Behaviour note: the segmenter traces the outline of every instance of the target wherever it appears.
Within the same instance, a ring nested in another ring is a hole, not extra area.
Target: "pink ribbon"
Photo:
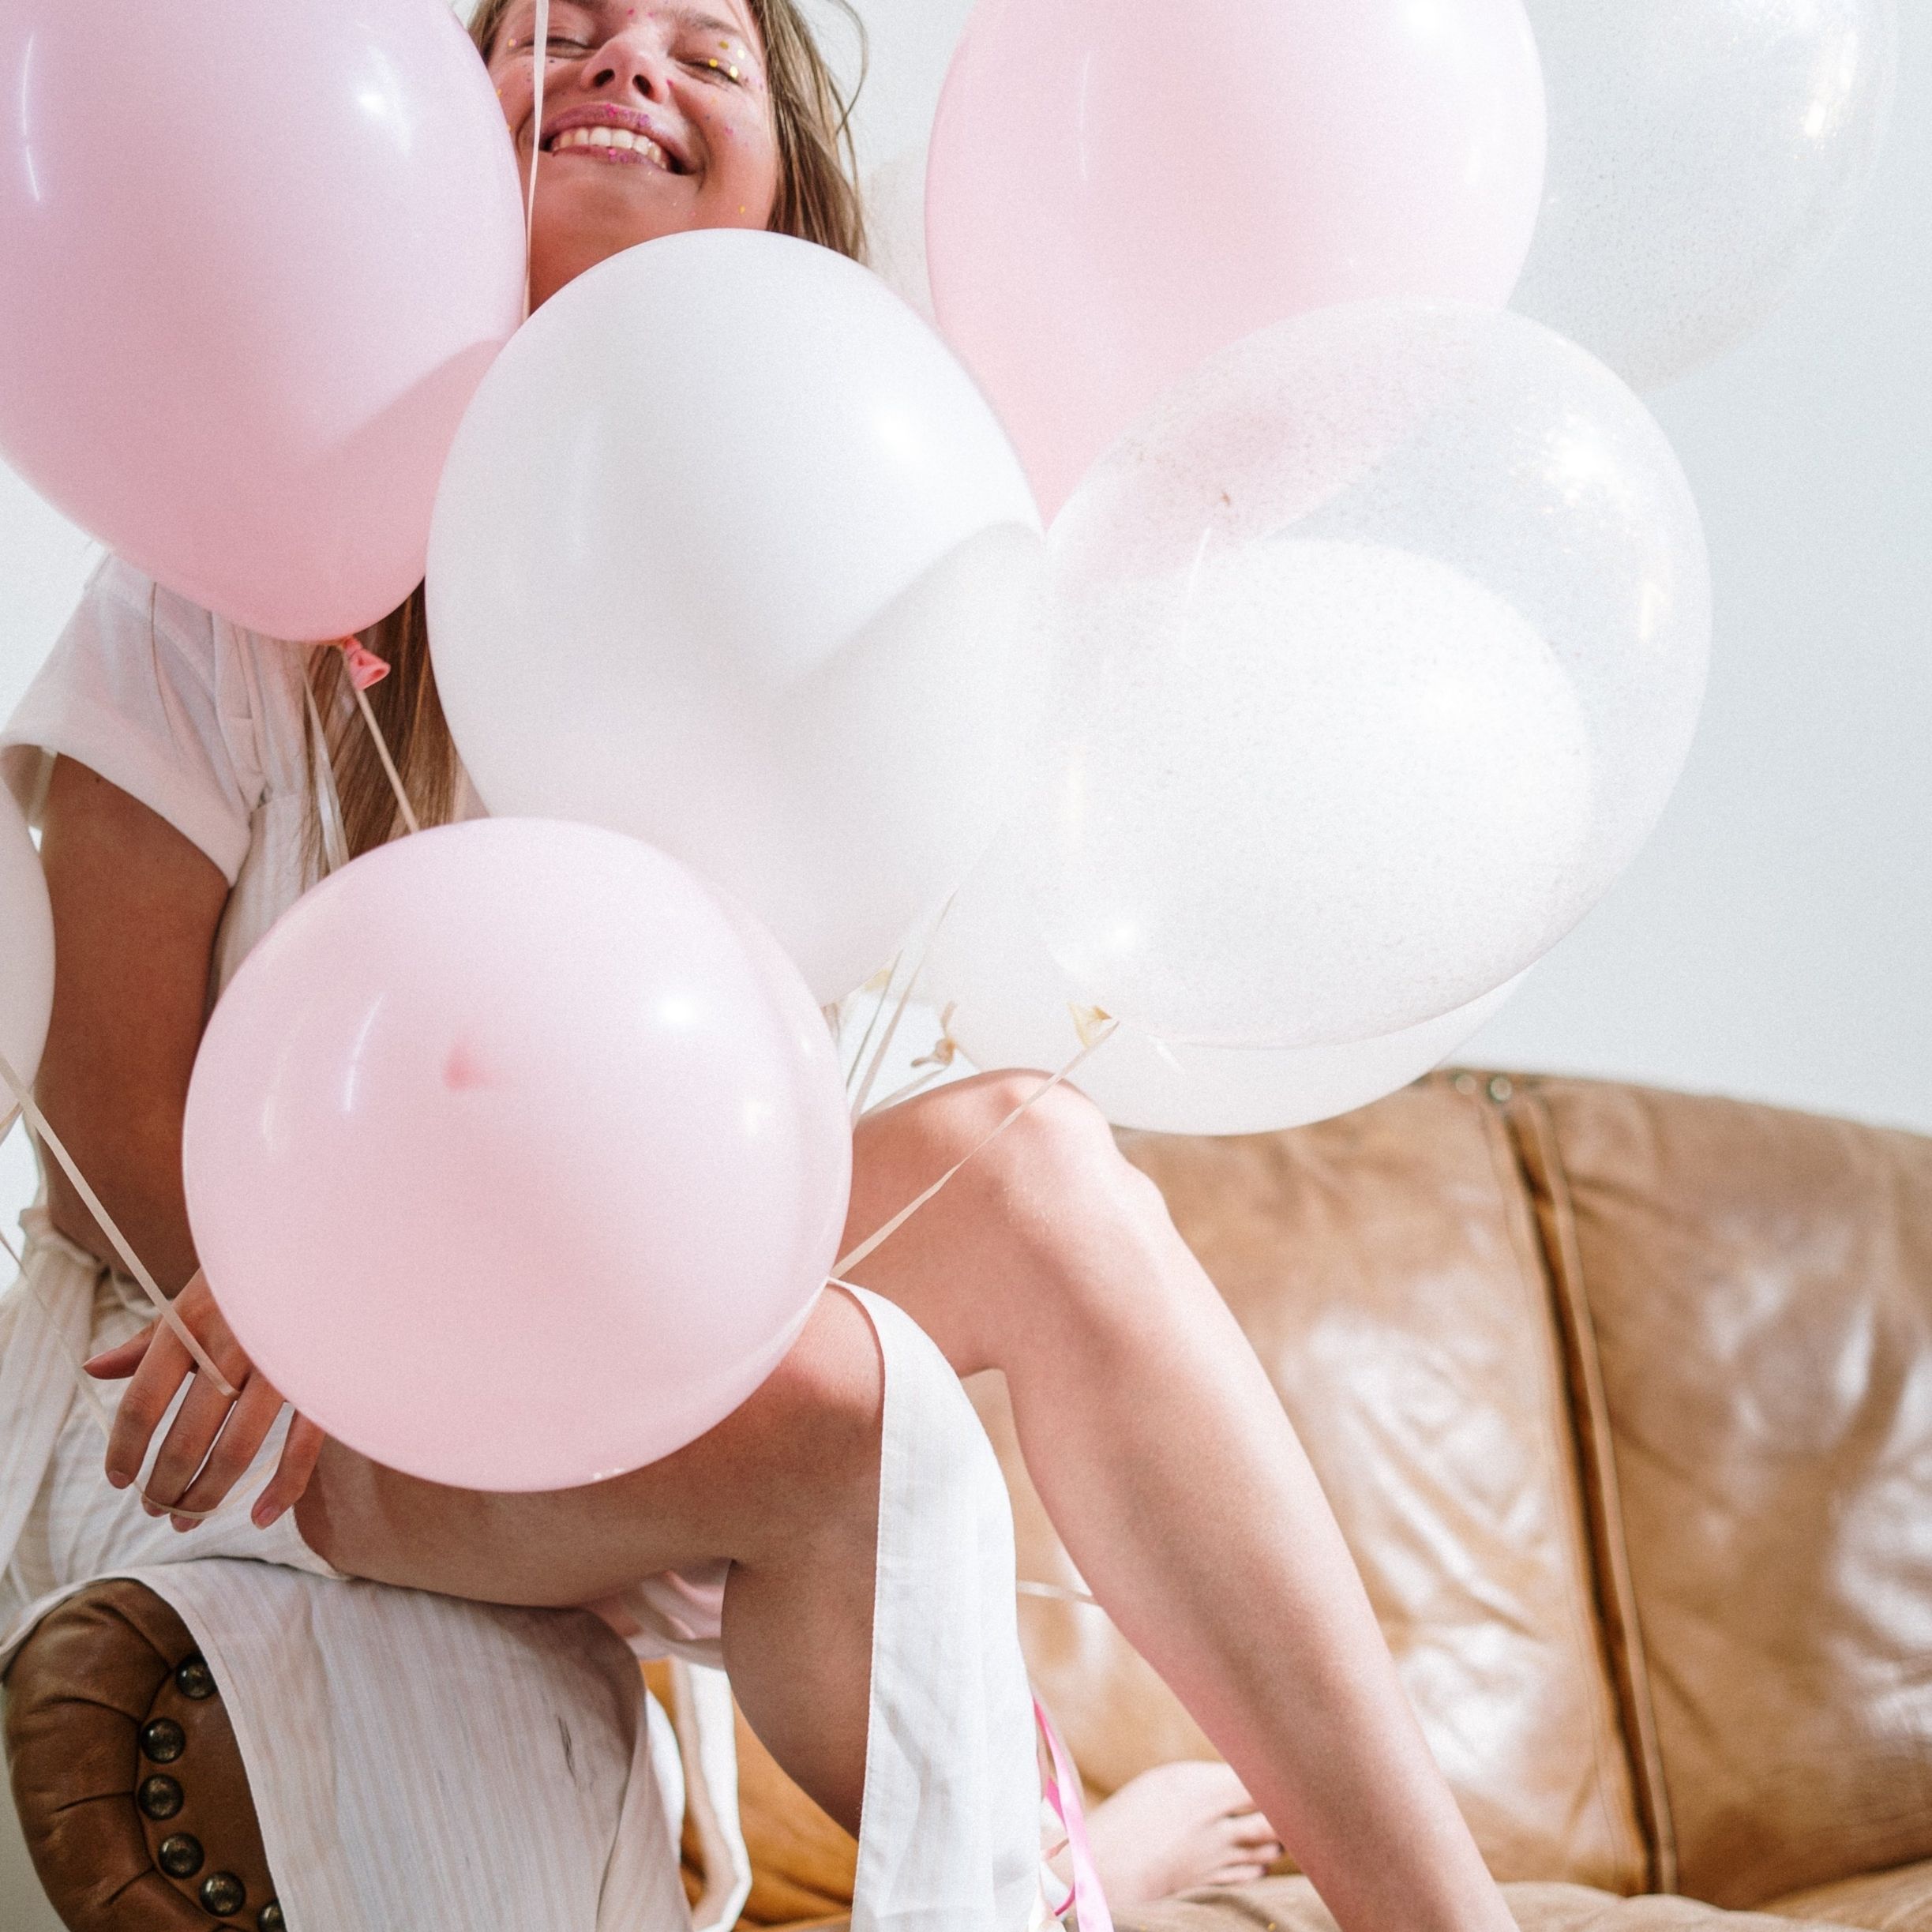
[[[1113,1923],[1093,1859],[1086,1832],[1079,1774],[1037,1694],[1032,1699],[1035,1720],[1051,1764],[1045,1788],[1048,1801],[1066,1833],[1073,1874],[1071,1894],[1055,1915],[1062,1917],[1070,1904],[1076,1910],[1079,1932],[1114,1932]]]
[[[342,651],[351,684],[356,691],[364,692],[389,676],[392,666],[365,647],[355,636],[340,640],[336,647]]]

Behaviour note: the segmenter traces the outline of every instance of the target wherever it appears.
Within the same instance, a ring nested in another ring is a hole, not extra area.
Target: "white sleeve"
[[[265,786],[248,679],[232,628],[111,554],[98,566],[48,659],[0,736],[0,774],[27,812],[36,810],[43,767],[58,754],[84,765],[153,810],[202,850],[234,884],[249,846],[251,820]]]

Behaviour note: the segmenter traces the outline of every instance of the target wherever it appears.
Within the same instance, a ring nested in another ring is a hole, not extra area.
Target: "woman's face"
[[[621,249],[672,233],[712,227],[767,227],[779,193],[780,163],[762,43],[748,0],[552,0],[542,131],[533,125],[535,0],[516,0],[497,30],[487,62],[515,144],[527,196],[533,149],[543,145],[531,246],[532,309],[579,274]]]

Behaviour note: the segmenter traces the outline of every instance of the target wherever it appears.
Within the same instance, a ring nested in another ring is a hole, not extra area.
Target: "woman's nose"
[[[609,88],[621,95],[636,89],[651,99],[662,99],[666,94],[669,59],[657,36],[644,28],[631,28],[616,36],[591,59],[586,84],[593,90]]]

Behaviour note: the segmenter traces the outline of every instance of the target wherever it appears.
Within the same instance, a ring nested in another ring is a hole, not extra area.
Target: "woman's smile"
[[[638,107],[606,103],[566,110],[550,121],[542,146],[546,155],[586,152],[604,162],[624,161],[647,163],[673,175],[692,172],[687,144],[670,129],[669,117],[660,112],[651,114]]]
[[[765,52],[752,0],[552,0],[541,127],[535,116],[535,0],[515,0],[490,47],[489,63],[527,188],[540,150],[531,250],[533,309],[576,274],[621,249],[673,232],[703,227],[767,227],[775,208],[782,171]]]
[[[602,127],[572,129],[557,137],[545,149],[547,155],[582,155],[598,162],[647,165],[669,174],[677,172],[662,149],[643,136],[634,136],[627,129]]]

